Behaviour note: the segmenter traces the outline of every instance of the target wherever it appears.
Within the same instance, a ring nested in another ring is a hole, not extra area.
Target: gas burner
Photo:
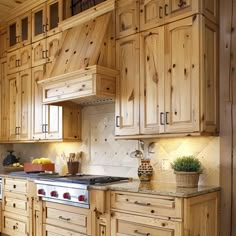
[[[91,185],[111,183],[123,181],[128,181],[130,178],[120,177],[104,176],[92,175],[81,174],[77,175],[55,176],[57,177],[51,176],[46,176],[40,177],[40,179],[35,181],[37,185],[37,195],[46,201],[51,201],[70,205],[74,205],[86,208],[89,208],[89,186]]]

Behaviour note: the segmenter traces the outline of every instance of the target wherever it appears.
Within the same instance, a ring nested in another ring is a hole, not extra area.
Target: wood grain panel
[[[220,229],[221,229],[220,235],[229,236],[231,235],[232,216],[231,213],[232,175],[232,171],[231,167],[232,163],[232,121],[231,112],[232,108],[230,72],[229,68],[230,64],[231,34],[232,7],[232,0],[222,0],[220,7],[220,16],[221,14],[220,23],[220,138],[220,184],[222,188],[221,201],[221,217],[220,221],[221,225]]]
[[[233,11],[232,24],[232,37],[231,56],[231,66],[230,68],[231,72],[232,90],[233,108],[232,112],[233,118],[232,117],[233,125],[233,193],[232,212],[233,210],[232,220],[233,224],[232,225],[232,235],[236,235],[236,226],[234,222],[235,222],[236,218],[236,188],[235,184],[236,182],[236,151],[236,70],[235,72],[236,64],[236,57],[235,59],[236,53],[236,31],[234,30],[236,26],[236,1],[233,1],[233,8],[232,13]]]

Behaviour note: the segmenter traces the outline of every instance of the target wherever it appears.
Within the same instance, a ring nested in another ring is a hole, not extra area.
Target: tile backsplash
[[[107,105],[103,105],[84,107],[82,113],[82,138],[83,142],[57,143],[21,144],[14,144],[13,147],[17,156],[20,156],[22,162],[26,161],[30,161],[35,157],[48,157],[55,162],[56,170],[61,174],[67,174],[66,160],[62,157],[64,152],[67,156],[71,152],[83,152],[81,160],[81,172],[91,174],[100,174],[118,176],[125,176],[137,178],[137,170],[140,160],[136,158],[132,158],[130,154],[137,149],[140,149],[139,141],[130,140],[114,140],[114,104]],[[162,182],[175,182],[175,178],[173,171],[170,167],[170,163],[177,157],[183,155],[194,155],[200,159],[203,165],[203,173],[200,178],[200,184],[209,185],[219,185],[219,137],[186,137],[184,138],[170,138],[150,140],[144,140],[144,155],[151,160],[154,170],[153,179]]]

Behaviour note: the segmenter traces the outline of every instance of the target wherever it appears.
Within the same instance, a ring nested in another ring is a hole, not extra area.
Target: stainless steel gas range
[[[89,187],[92,185],[106,184],[108,183],[124,181],[128,181],[128,178],[120,177],[103,176],[89,175],[85,175],[63,176],[51,176],[47,175],[49,176],[42,177],[38,180],[35,181],[37,185],[37,195],[46,201],[50,201],[65,204],[77,206],[85,208],[90,208],[89,191]]]

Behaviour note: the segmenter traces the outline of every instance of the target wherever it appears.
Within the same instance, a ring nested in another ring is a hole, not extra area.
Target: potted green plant
[[[178,157],[172,164],[171,162],[171,167],[173,168],[174,172],[176,175],[176,183],[177,187],[189,187],[193,188],[198,186],[199,176],[202,172],[202,167],[201,163],[196,157],[192,156],[180,156],[182,157]]]

